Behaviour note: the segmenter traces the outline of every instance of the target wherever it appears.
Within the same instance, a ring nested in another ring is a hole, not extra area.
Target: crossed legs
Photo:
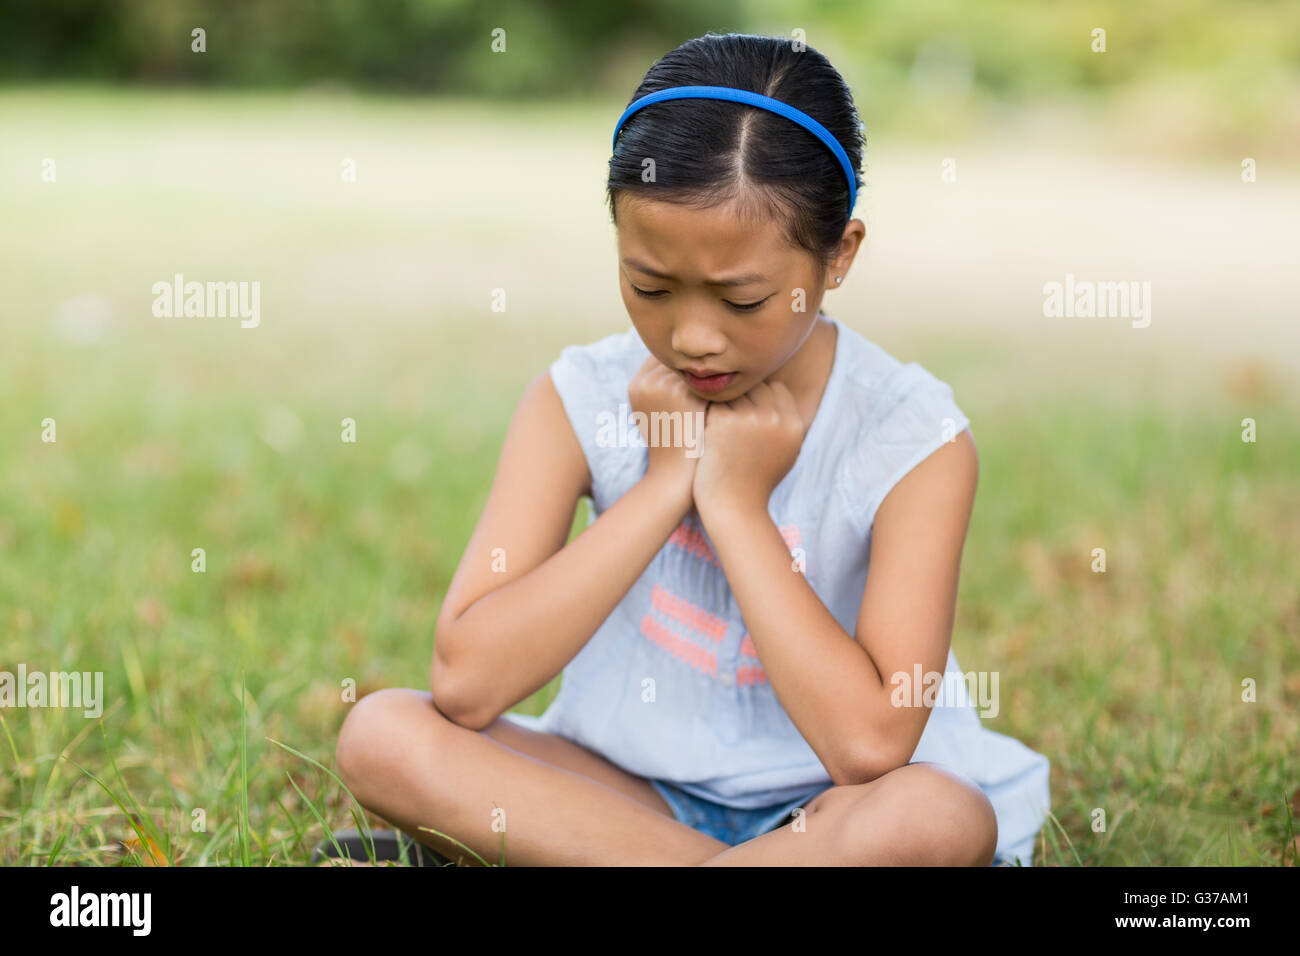
[[[932,764],[912,763],[864,784],[832,787],[808,802],[803,820],[733,847],[679,823],[653,786],[573,742],[499,719],[480,732],[455,725],[438,711],[429,692],[393,688],[371,694],[354,704],[340,732],[335,756],[340,776],[363,806],[439,852],[455,857],[457,847],[420,827],[437,829],[464,843],[489,862],[500,862],[503,833],[507,866],[574,865],[633,866],[730,865],[987,865],[992,861],[997,833],[993,809],[981,791],[965,778]]]

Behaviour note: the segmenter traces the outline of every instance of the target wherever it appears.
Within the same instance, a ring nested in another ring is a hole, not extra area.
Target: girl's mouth
[[[684,371],[682,373],[691,387],[700,392],[714,394],[726,389],[736,377],[736,372],[723,373],[701,377],[688,372]]]

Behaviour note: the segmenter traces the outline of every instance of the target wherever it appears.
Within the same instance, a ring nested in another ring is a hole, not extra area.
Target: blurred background
[[[604,187],[613,124],[653,60],[695,35],[736,32],[799,38],[831,59],[853,89],[866,129],[865,181],[857,212],[869,241],[824,309],[904,361],[917,361],[952,386],[979,446],[982,478],[964,560],[953,645],[962,667],[1001,673],[1001,712],[985,722],[1051,758],[1053,816],[1042,832],[1036,865],[1296,865],[1300,718],[1300,420],[1296,392],[1300,267],[1300,5],[1281,2],[828,2],[473,2],[469,0],[119,0],[6,0],[0,10],[0,670],[104,671],[105,712],[0,709],[0,862],[191,865],[304,863],[325,829],[352,826],[348,797],[326,770],[347,707],[342,688],[426,687],[436,612],[489,489],[501,440],[522,388],[567,346],[626,330]],[[1044,315],[1044,284],[1076,280],[1150,282],[1150,322]],[[260,282],[260,319],[156,317],[153,283],[188,280]],[[541,713],[560,679],[516,708]]]

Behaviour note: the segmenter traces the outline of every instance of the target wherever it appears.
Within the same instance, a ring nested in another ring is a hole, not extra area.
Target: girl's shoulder
[[[877,508],[889,491],[915,466],[970,426],[970,421],[956,401],[952,387],[917,362],[903,362],[861,334],[838,323],[845,348],[837,350],[837,361],[844,358],[843,376],[835,412],[835,441],[843,450],[839,481],[854,503],[849,516],[864,530],[869,528]]]
[[[575,344],[564,347],[551,365],[550,370],[557,389],[563,397],[566,390],[574,393],[594,391],[592,386],[617,387],[621,385],[624,389],[640,366],[650,354],[633,326],[625,331],[608,335],[586,344]]]
[[[618,498],[635,478],[638,466],[644,471],[646,451],[633,441],[628,408],[628,384],[650,354],[633,326],[624,332],[611,334],[589,343],[565,346],[549,367],[551,379],[587,461],[593,484],[593,499],[599,511]]]
[[[872,399],[867,410],[877,416],[884,414],[893,403],[915,395],[933,392],[952,394],[951,387],[917,362],[904,362],[865,336],[841,322],[837,322],[840,334],[844,337],[844,348],[837,353],[837,359],[842,355],[845,362],[845,378],[849,389],[859,401],[868,397]]]

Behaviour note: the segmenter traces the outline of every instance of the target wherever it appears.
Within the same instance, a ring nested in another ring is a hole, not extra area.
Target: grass
[[[2,199],[0,349],[0,669],[103,671],[105,709],[97,721],[68,710],[0,710],[0,863],[28,865],[299,865],[340,827],[373,825],[330,768],[338,729],[353,699],[384,686],[425,687],[438,606],[486,496],[500,442],[519,392],[563,347],[625,327],[608,263],[609,233],[599,210],[601,133],[590,155],[541,132],[529,162],[545,194],[517,186],[493,124],[417,101],[377,109],[280,97],[225,100],[210,114],[199,101],[141,94],[0,92],[9,148],[0,161],[20,185]],[[1118,386],[1056,380],[1009,330],[966,328],[945,314],[920,314],[920,335],[843,310],[833,314],[952,384],[980,446],[981,484],[964,560],[953,647],[963,668],[1001,672],[1001,713],[985,723],[1050,757],[1053,817],[1040,833],[1036,865],[1295,865],[1300,684],[1300,514],[1295,507],[1300,421],[1293,399],[1259,364],[1239,363],[1231,380],[1206,379],[1194,402],[1169,401],[1135,358],[1110,352]],[[150,285],[172,273],[263,282],[263,325],[152,318]],[[338,156],[358,154],[361,175],[353,193],[336,185]],[[559,688],[558,678],[516,709],[540,714]],[[44,155],[59,159],[59,185],[34,180]],[[508,286],[510,312],[489,312],[489,290]],[[340,442],[341,419],[356,419],[358,442]],[[1244,417],[1258,421],[1259,441],[1240,441]],[[41,442],[43,419],[56,420],[57,442]],[[1106,573],[1092,572],[1094,548],[1106,549]],[[193,549],[204,548],[205,571],[192,571]]]

